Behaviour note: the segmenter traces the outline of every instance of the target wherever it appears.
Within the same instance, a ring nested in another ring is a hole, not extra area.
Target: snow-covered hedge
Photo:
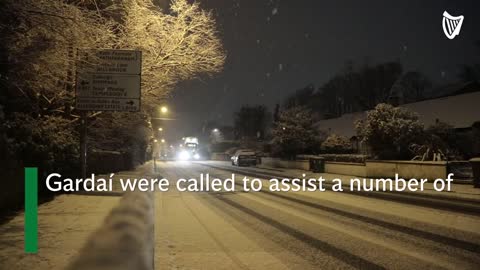
[[[322,154],[320,155],[298,155],[296,156],[296,160],[309,160],[310,158],[323,157],[325,161],[341,162],[358,163],[365,163],[365,162],[369,157],[369,156],[361,154]]]
[[[367,160],[368,156],[360,154],[323,154],[318,156],[325,158],[325,161],[342,162],[359,163],[363,163]]]
[[[322,150],[326,153],[339,154],[351,153],[353,151],[351,142],[350,141],[347,137],[335,134],[330,134],[325,140],[322,144],[321,146]]]

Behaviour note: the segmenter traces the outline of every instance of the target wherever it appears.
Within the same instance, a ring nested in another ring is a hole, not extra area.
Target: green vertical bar
[[[38,172],[37,168],[25,168],[25,217],[24,215],[25,222],[24,227],[25,239],[24,237],[25,244],[24,248],[26,253],[37,253],[38,249]]]

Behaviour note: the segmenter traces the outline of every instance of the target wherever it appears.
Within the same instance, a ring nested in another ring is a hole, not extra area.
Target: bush
[[[339,154],[352,153],[353,149],[351,143],[349,139],[343,136],[338,135],[334,134],[330,134],[325,140],[322,144],[321,148],[322,148],[323,152],[328,153],[335,154]]]
[[[26,114],[20,113],[14,113],[0,123],[0,160],[2,160],[2,170],[4,173],[4,177],[2,181],[2,192],[0,192],[0,212],[9,211],[21,208],[23,204],[23,192],[24,187],[23,174],[23,167],[38,167],[39,179],[45,178],[47,173],[57,172],[66,176],[71,176],[78,171],[78,137],[74,129],[68,120],[53,116],[34,118]],[[39,198],[42,200],[53,195],[47,189],[44,181],[39,181]]]
[[[15,156],[9,151],[8,138],[6,135],[6,125],[0,124],[0,168],[2,172],[2,187],[0,190],[0,216],[7,212],[21,208],[23,204],[24,185],[24,181],[21,181],[23,174],[23,165],[21,161],[16,160]],[[4,122],[1,105],[0,108],[0,123],[5,123]]]
[[[355,163],[365,163],[365,162],[368,158],[368,156],[360,154],[323,154],[318,156],[325,158],[325,161],[344,162]]]
[[[444,122],[439,121],[425,129],[424,138],[420,143],[412,144],[410,148],[415,155],[414,159],[421,160],[460,160],[471,157],[474,150],[475,140],[473,137],[473,132],[467,133],[456,133],[453,126]]]
[[[121,168],[124,170],[132,168],[145,162],[147,150],[150,138],[153,135],[148,123],[146,115],[142,113],[108,112],[103,112],[102,117],[94,120],[89,123],[88,138],[88,145],[89,151],[116,151],[120,152],[130,160]],[[112,170],[118,169],[117,165],[113,165]]]
[[[432,135],[427,134],[425,141],[421,144],[413,143],[410,147],[410,149],[414,155],[413,160],[428,161],[439,161],[446,160],[449,153],[448,146],[438,136]]]
[[[355,123],[357,133],[370,148],[376,158],[383,159],[410,159],[413,155],[409,149],[410,145],[417,143],[422,141],[424,133],[423,127],[416,114],[401,107],[396,107],[386,104],[379,104],[372,110],[367,112],[366,119]]]
[[[456,137],[453,126],[447,123],[440,121],[439,121],[434,124],[430,126],[426,129],[426,132],[432,135],[434,135],[438,137],[448,144],[453,145],[456,141]]]
[[[414,159],[436,161],[450,159],[450,158],[454,159],[458,156],[457,143],[457,137],[452,126],[444,122],[439,121],[429,127],[425,130],[424,139],[421,144],[414,144],[410,147],[415,155]]]
[[[465,133],[457,134],[457,140],[455,146],[457,148],[459,153],[462,157],[462,159],[467,159],[467,160],[471,158],[480,156],[480,132],[474,130],[473,132],[469,133]]]
[[[461,133],[457,133],[452,125],[441,121],[440,120],[426,129],[426,134],[427,136],[425,144],[430,145],[434,142],[437,142],[434,146],[444,152],[449,160],[456,159],[468,159],[474,156],[476,142],[480,141],[478,134],[475,137],[475,130],[476,132],[475,123],[472,128],[472,132]]]
[[[103,173],[107,174],[117,172],[123,170],[127,170],[132,169],[134,164],[131,153],[122,153],[117,151],[93,150],[88,153],[88,164],[87,168],[89,173]]]
[[[8,152],[13,154],[17,159],[22,161],[25,166],[39,167],[40,171],[48,172],[73,173],[78,170],[79,148],[78,136],[72,124],[67,120],[60,117],[50,116],[35,118],[23,113],[14,113],[11,118],[4,123],[4,127],[8,142]]]

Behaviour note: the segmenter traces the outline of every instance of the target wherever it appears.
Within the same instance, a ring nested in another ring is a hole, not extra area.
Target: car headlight
[[[179,157],[180,160],[186,160],[190,159],[190,153],[187,151],[183,151],[181,152],[180,152],[178,157]]]

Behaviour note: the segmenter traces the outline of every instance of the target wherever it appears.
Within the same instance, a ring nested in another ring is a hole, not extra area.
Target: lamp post
[[[219,128],[215,128],[213,129],[212,130],[210,136],[212,143],[217,143],[221,141],[222,139],[222,133]]]
[[[156,139],[155,139],[152,141],[154,142],[153,149],[152,154],[153,152],[153,167],[155,173],[157,171],[156,160],[156,159],[158,148],[157,144],[158,140]]]

